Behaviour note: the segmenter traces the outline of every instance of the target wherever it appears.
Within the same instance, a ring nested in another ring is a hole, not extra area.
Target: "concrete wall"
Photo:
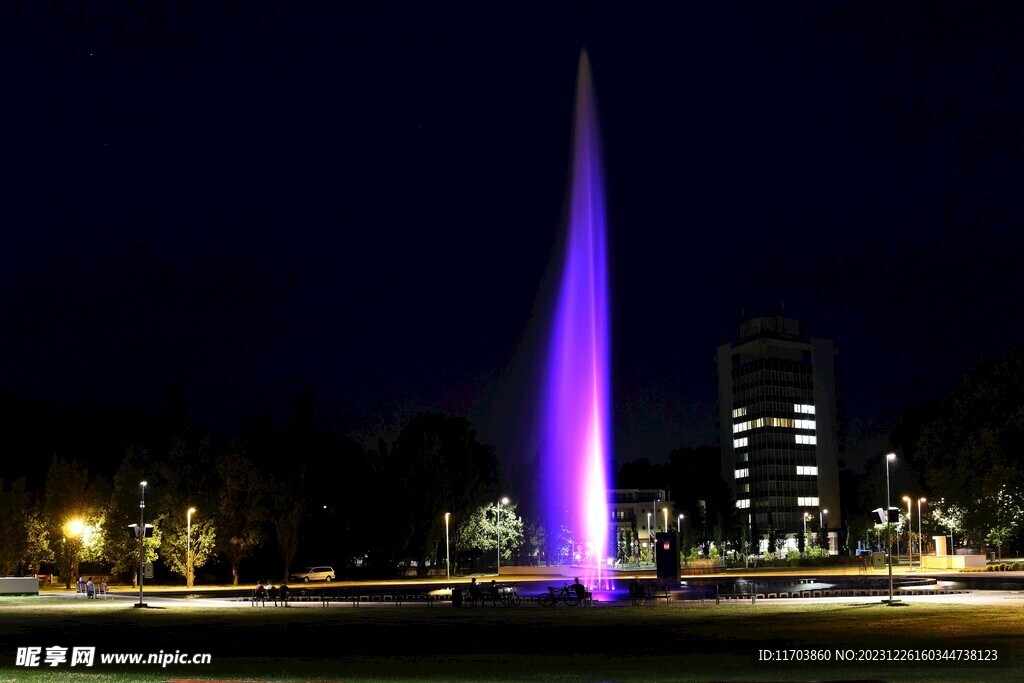
[[[0,578],[0,594],[38,595],[39,591],[39,580],[33,576],[31,577],[4,577]]]
[[[961,569],[971,567],[985,567],[987,563],[985,555],[941,555],[937,556],[925,555],[921,557],[924,569]]]

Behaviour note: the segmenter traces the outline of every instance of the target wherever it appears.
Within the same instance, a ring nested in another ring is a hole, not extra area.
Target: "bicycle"
[[[548,607],[552,607],[556,605],[558,601],[562,601],[566,605],[571,607],[579,605],[581,601],[580,597],[571,586],[566,585],[560,589],[556,587],[549,586],[547,593],[542,594],[538,597],[538,601],[541,606]]]

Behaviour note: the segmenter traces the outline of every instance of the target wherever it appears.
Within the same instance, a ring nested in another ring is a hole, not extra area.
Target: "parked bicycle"
[[[549,586],[547,593],[543,593],[538,597],[538,601],[541,606],[548,607],[553,607],[560,601],[570,607],[580,605],[581,599],[572,586],[566,585],[561,588]]]

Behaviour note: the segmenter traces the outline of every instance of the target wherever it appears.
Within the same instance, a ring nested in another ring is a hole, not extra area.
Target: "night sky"
[[[905,406],[946,397],[981,357],[1022,345],[1024,42],[1012,11],[969,3],[683,3],[673,12],[569,6],[480,3],[443,11],[428,3],[242,2],[26,3],[0,17],[4,137],[0,259],[0,390],[29,399],[161,410],[169,387],[182,384],[193,423],[232,436],[246,417],[266,410],[283,421],[301,388],[311,387],[325,428],[371,434],[390,419],[424,407],[469,415],[507,457],[533,400],[529,368],[548,321],[542,319],[564,223],[575,71],[581,47],[590,53],[600,108],[610,229],[616,456],[662,460],[671,448],[714,441],[714,347],[735,335],[740,316],[785,313],[838,343],[852,449],[890,426]]]

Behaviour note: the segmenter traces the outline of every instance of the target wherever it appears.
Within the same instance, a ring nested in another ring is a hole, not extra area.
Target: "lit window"
[[[743,448],[748,446],[748,437],[741,437],[743,438],[734,439],[734,448]]]
[[[814,405],[806,404],[794,404],[793,408],[795,412],[799,413],[810,414],[815,414],[815,409]]]
[[[818,497],[798,497],[797,501],[797,505],[801,507],[815,507],[819,505],[819,501]]]
[[[747,407],[740,407],[742,408],[737,408],[732,411],[732,418],[744,417],[747,413]]]
[[[816,435],[799,435],[795,435],[795,443],[799,444],[808,445],[816,445]]]
[[[736,501],[736,508],[750,508],[750,499],[740,499]]]
[[[817,466],[796,466],[796,474],[799,476],[817,476]]]
[[[735,478],[738,479],[744,478],[749,476],[749,468],[744,468],[742,469],[735,469]]]

